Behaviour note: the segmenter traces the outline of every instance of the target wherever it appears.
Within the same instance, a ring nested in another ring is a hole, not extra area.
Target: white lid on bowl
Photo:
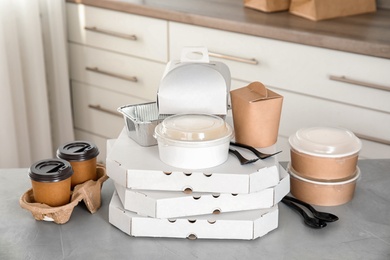
[[[295,134],[289,137],[290,146],[295,150],[299,152],[315,156],[326,157],[336,157],[352,155],[359,152],[362,146],[361,141],[350,131],[342,128],[330,127],[314,127],[310,128],[299,129]]]
[[[180,114],[178,115],[174,115],[167,118],[161,123],[159,128],[156,128],[156,134],[168,139],[172,140],[183,141],[207,141],[219,139],[231,136],[232,130],[222,118],[217,116],[204,114]]]

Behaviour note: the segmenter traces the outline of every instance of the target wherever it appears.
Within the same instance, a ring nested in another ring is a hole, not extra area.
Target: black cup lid
[[[95,157],[99,154],[99,151],[96,145],[90,142],[86,141],[75,141],[64,144],[57,149],[57,157],[68,161],[83,161],[91,159]]]
[[[29,175],[32,180],[39,182],[58,182],[67,179],[73,175],[73,170],[69,162],[64,160],[55,158],[56,159],[47,159],[39,161],[35,163],[30,167],[29,171]]]

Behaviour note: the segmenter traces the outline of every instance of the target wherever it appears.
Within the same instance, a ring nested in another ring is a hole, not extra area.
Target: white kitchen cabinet
[[[168,56],[167,51],[168,45],[167,36],[167,21],[163,20],[145,17],[116,11],[77,4],[67,3],[68,40],[82,44],[138,57],[166,63]]]
[[[278,156],[279,160],[290,160],[289,153],[288,137],[300,128],[315,126],[336,126],[346,128],[354,132],[360,137],[364,137],[361,158],[387,158],[390,154],[390,103],[390,60],[286,42],[185,24],[172,22],[169,25],[170,53],[170,59],[178,59],[182,48],[189,45],[206,46],[209,50],[211,59],[222,61],[229,66],[232,76],[232,89],[242,87],[253,81],[260,81],[277,92],[284,96],[284,100],[279,135],[278,145],[284,152]],[[351,78],[354,84],[343,82]]]
[[[76,128],[107,138],[116,138],[124,126],[124,120],[121,114],[117,110],[118,107],[128,104],[141,103],[146,102],[140,99],[114,92],[101,88],[73,81],[72,82],[72,97],[74,113],[74,124]]]
[[[213,53],[211,58],[226,63],[230,69],[233,79],[243,80],[248,82],[259,81],[267,85],[273,86],[295,92],[373,109],[390,113],[390,60],[315,47],[224,31],[179,23],[171,22],[169,26],[170,52],[170,59],[178,59],[183,46],[205,46]],[[387,91],[355,84],[351,84],[330,80],[329,76],[344,77],[365,83],[387,87]]]
[[[206,46],[212,59],[222,61],[230,68],[232,79],[231,89],[242,87],[253,81],[259,81],[284,96],[284,100],[278,142],[278,147],[284,151],[277,157],[282,161],[290,161],[288,137],[300,128],[314,126],[337,126],[346,128],[354,132],[362,139],[363,147],[360,158],[390,158],[390,72],[390,60],[298,44],[164,20],[119,12],[100,8],[67,3],[68,16],[70,60],[76,132],[81,137],[89,133],[97,138],[114,138],[123,123],[120,118],[106,112],[114,110],[121,102],[134,103],[154,100],[157,89],[167,62],[180,59],[182,48],[188,46]],[[79,95],[87,95],[88,99],[80,98]],[[138,78],[134,82],[128,78]],[[114,103],[108,102],[112,99],[116,99]],[[100,120],[106,121],[105,127]]]
[[[122,105],[141,103],[156,100],[158,86],[168,60],[168,21],[151,18],[79,4],[67,3],[66,5],[68,30],[69,68],[71,80],[73,113],[76,138],[91,141],[97,144],[101,153],[98,160],[105,163],[106,139],[117,138],[124,125],[123,117],[116,109]]]
[[[156,100],[156,95],[163,72],[165,68],[165,64],[160,63],[111,52],[73,43],[69,43],[69,50],[71,63],[70,70],[71,79],[84,83],[105,88],[109,90],[133,96],[147,100]]]

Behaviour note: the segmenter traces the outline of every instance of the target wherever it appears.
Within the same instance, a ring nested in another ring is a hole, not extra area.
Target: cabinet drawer
[[[143,103],[146,100],[139,99],[129,96],[109,91],[105,89],[91,86],[73,81],[72,82],[72,98],[74,115],[73,115],[75,127],[82,130],[96,134],[105,138],[117,138],[117,137],[124,126],[124,120],[121,114],[117,112],[117,108],[124,105],[129,104]]]
[[[269,39],[196,26],[170,22],[170,59],[178,59],[182,48],[186,46],[206,46],[210,52],[221,54],[217,57],[211,56],[211,58],[221,61],[228,65],[231,71],[232,78],[250,82],[259,81],[267,85],[282,88],[287,90],[373,109],[390,113],[390,72],[390,60],[349,53]],[[352,84],[334,81],[328,78],[332,76],[344,76],[355,80],[385,87],[388,90],[382,90],[357,84]]]
[[[157,61],[163,62],[167,62],[167,51],[168,47],[167,30],[167,21],[135,15],[99,8],[79,4],[67,3],[67,9],[68,37],[70,41],[84,44],[121,53],[132,55]]]
[[[280,135],[289,136],[299,129],[302,128],[316,126],[327,126],[342,127],[350,130],[358,135],[364,135],[373,139],[379,139],[389,143],[390,141],[390,115],[385,113],[332,101],[298,94],[278,89],[274,91],[284,96],[281,121],[280,126]]]
[[[69,43],[70,65],[70,74],[72,79],[118,92],[133,95],[145,99],[152,100],[156,100],[158,87],[165,68],[164,64],[159,63],[101,50],[77,44]]]

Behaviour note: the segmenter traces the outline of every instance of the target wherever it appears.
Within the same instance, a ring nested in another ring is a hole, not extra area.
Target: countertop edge
[[[291,29],[287,29],[269,26],[269,25],[245,23],[234,20],[228,20],[209,16],[171,10],[155,7],[126,2],[111,1],[103,0],[65,0],[69,3],[82,4],[95,7],[104,8],[117,11],[175,22],[205,27],[215,29],[238,33],[284,41],[311,46],[324,48],[358,54],[381,58],[390,59],[390,45],[383,43],[356,40],[356,39],[326,35],[319,33],[312,33]]]

